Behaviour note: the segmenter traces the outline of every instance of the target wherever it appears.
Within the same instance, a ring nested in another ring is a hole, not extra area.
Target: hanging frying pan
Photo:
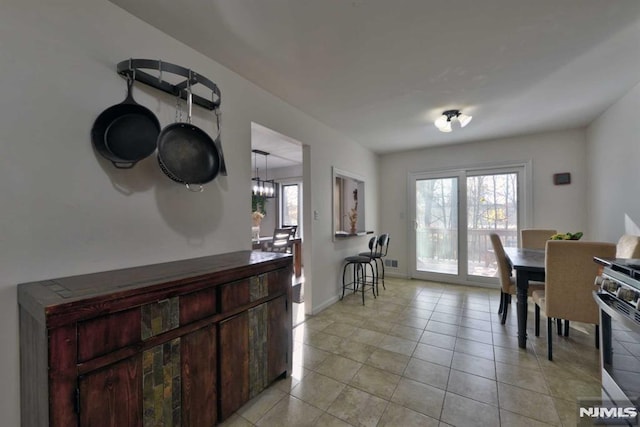
[[[158,162],[162,170],[170,179],[183,184],[191,191],[198,192],[204,191],[202,185],[211,181],[218,175],[220,167],[220,158],[216,144],[203,130],[191,124],[192,97],[191,88],[187,88],[187,98],[188,110],[187,123],[179,122],[168,125],[161,131],[157,141],[157,154]],[[192,185],[199,185],[198,189],[193,189]]]
[[[127,76],[127,96],[122,103],[111,106],[101,113],[95,121],[91,131],[92,142],[98,152],[113,163],[115,167],[123,169],[131,168],[139,161],[147,157],[155,151],[160,130],[160,124],[156,116],[147,108],[134,101],[132,94],[134,78]]]

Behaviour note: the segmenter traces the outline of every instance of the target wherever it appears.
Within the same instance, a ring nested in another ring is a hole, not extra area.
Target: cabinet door
[[[141,355],[137,355],[83,376],[79,378],[79,426],[84,427],[115,427],[128,426],[133,427],[142,426],[142,368]]]
[[[282,374],[287,371],[287,363],[289,355],[289,343],[291,331],[291,322],[289,318],[288,302],[285,294],[268,302],[267,349],[268,362],[267,367],[268,371],[267,376],[267,383],[270,383]]]
[[[244,312],[223,321],[219,325],[219,341],[220,395],[220,419],[224,420],[249,400],[249,364],[248,360],[249,350],[249,334],[248,313]]]
[[[214,426],[217,422],[216,361],[216,328],[214,324],[205,328],[195,331],[181,338],[182,374],[182,390],[183,426]]]

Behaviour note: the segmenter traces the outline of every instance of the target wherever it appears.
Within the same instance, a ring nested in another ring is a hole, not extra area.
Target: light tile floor
[[[569,338],[554,335],[553,362],[546,359],[546,318],[541,317],[541,337],[535,337],[533,331],[533,302],[529,304],[527,349],[518,349],[515,302],[511,304],[506,325],[501,325],[497,311],[500,293],[496,290],[423,281],[388,278],[377,300],[368,292],[364,307],[360,295],[351,295],[294,328],[293,372],[290,378],[279,380],[247,404],[222,425],[227,426],[442,426],[575,426],[577,422],[577,399],[581,397],[599,397],[600,391],[598,350],[594,347],[594,326],[572,323]]]

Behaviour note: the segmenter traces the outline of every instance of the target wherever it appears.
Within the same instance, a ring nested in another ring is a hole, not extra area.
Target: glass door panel
[[[415,208],[416,228],[415,232],[416,252],[415,266],[417,271],[458,275],[458,177],[444,177],[444,178],[418,179],[415,183]]]
[[[298,211],[299,203],[299,199],[298,184],[287,184],[282,186],[282,225],[298,225],[298,221],[299,215]]]
[[[527,164],[513,164],[469,169],[413,173],[409,174],[409,201],[413,227],[409,234],[410,245],[409,272],[411,277],[427,280],[441,280],[453,283],[470,284],[496,284],[497,265],[489,237],[489,233],[498,233],[505,246],[518,246],[518,231],[531,215],[529,208],[531,189]]]
[[[518,230],[518,173],[499,173],[468,176],[466,180],[467,200],[467,270],[469,275],[488,277],[496,276],[497,266],[489,237],[489,233],[496,233],[500,235],[505,246],[517,246]]]

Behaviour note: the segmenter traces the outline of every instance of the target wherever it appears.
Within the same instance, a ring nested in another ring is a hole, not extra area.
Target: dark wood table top
[[[512,265],[515,270],[540,271],[544,271],[545,265],[545,251],[543,250],[518,248],[514,247],[505,247],[504,249],[511,262]]]

